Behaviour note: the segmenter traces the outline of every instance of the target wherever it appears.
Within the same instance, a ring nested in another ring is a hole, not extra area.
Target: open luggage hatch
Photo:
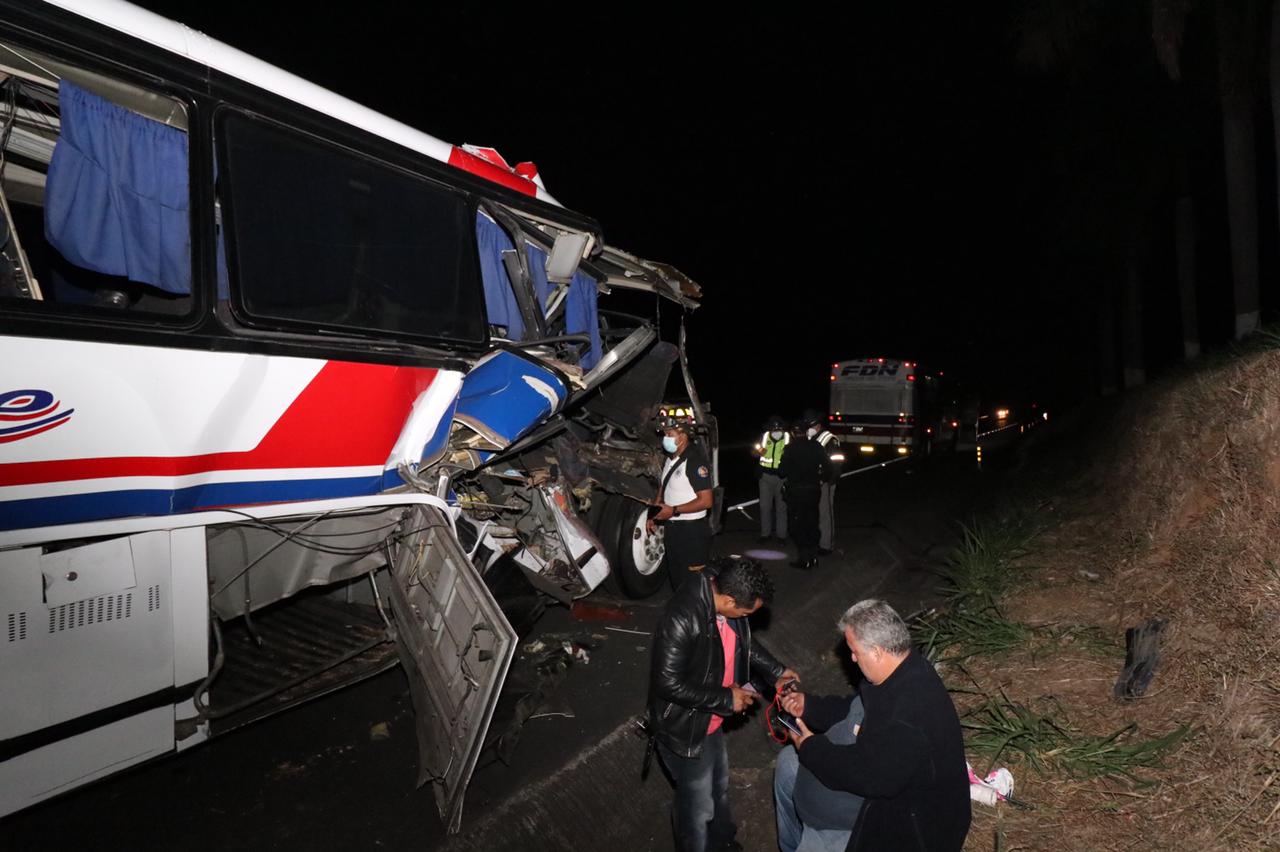
[[[396,618],[400,656],[410,684],[419,744],[419,786],[431,780],[441,815],[451,833],[460,827],[464,792],[479,756],[498,696],[515,651],[517,637],[457,541],[445,515],[433,506],[417,505],[402,525],[406,531],[392,555],[391,602]]]

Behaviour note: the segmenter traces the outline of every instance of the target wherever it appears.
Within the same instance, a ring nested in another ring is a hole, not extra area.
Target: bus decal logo
[[[61,403],[49,391],[34,389],[23,389],[0,393],[0,444],[24,439],[55,428],[67,422],[75,409],[59,410]]]
[[[898,365],[894,364],[873,364],[871,365],[853,365],[843,368],[841,375],[844,376],[852,375],[869,376],[896,376],[898,371]]]

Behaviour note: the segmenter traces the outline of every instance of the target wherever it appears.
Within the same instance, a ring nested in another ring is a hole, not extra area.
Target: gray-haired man
[[[961,728],[950,696],[930,663],[912,649],[908,629],[897,613],[885,601],[868,599],[851,606],[837,624],[863,677],[858,696],[830,697],[793,692],[782,699],[783,707],[799,719],[800,734],[791,735],[801,769],[809,771],[825,793],[848,792],[865,799],[848,836],[846,850],[922,850],[956,852],[962,848],[970,820],[968,781]],[[796,820],[803,821],[804,808],[793,799],[804,792],[796,781],[790,792],[778,789],[779,844],[785,851],[830,849],[839,838],[823,832],[810,839],[805,825],[795,837]],[[865,712],[852,743],[812,733],[851,724],[858,697]]]

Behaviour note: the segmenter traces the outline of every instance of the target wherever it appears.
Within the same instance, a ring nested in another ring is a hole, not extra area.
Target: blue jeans
[[[659,742],[658,752],[674,783],[675,793],[672,808],[672,823],[678,852],[704,852],[733,839],[736,831],[729,808],[728,795],[729,778],[727,753],[723,732],[719,730],[706,737],[699,756],[686,758],[676,755]]]
[[[827,789],[806,769],[804,778],[797,784],[801,770],[798,754],[793,747],[787,746],[779,752],[775,769],[774,789],[779,848],[784,852],[843,852],[850,836],[853,824],[863,804],[861,797],[845,792]],[[863,720],[864,712],[860,697],[854,697],[846,718],[821,736],[838,745],[849,745],[857,740],[852,728]],[[800,815],[801,809],[805,812],[816,825],[805,824]],[[823,824],[827,826],[844,825],[849,828],[816,827]],[[797,794],[802,796],[801,808],[797,808]]]
[[[783,852],[844,852],[851,834],[851,829],[821,829],[803,825],[796,812],[793,797],[794,787],[800,760],[794,748],[787,746],[779,754],[775,770],[774,786],[779,849]]]

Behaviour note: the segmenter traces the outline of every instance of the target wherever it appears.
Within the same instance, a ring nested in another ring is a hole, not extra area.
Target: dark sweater
[[[792,441],[786,448],[779,469],[779,474],[786,480],[788,489],[818,489],[823,481],[829,481],[832,464],[823,448],[814,440],[802,437]]]
[[[877,686],[864,681],[860,689],[866,713],[856,744],[841,747],[822,737],[809,737],[799,751],[800,762],[827,788],[855,793],[867,799],[849,842],[847,852],[870,852],[876,850],[935,852],[957,852],[963,845],[970,821],[969,785],[961,729],[953,702],[931,664],[913,650],[891,675]],[[804,720],[815,727],[829,725],[848,709],[848,697],[806,696]]]

